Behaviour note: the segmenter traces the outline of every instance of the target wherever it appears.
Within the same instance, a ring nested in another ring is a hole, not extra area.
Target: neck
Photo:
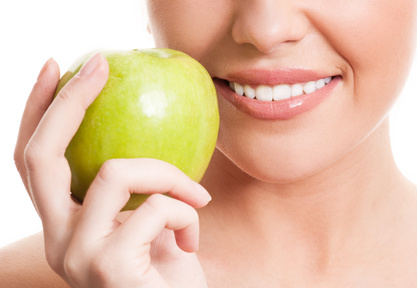
[[[391,152],[388,120],[384,121],[369,137],[347,154],[319,173],[290,183],[279,184],[263,183],[251,177],[240,170],[223,155],[217,151],[213,157],[212,163],[202,183],[212,195],[213,199],[210,205],[200,211],[202,227],[217,227],[206,231],[211,234],[222,231],[232,237],[260,242],[267,247],[296,247],[329,253],[340,248],[351,235],[362,235],[371,229],[383,229],[383,226],[376,228],[375,224],[387,218],[393,206],[405,200],[399,196],[397,191],[410,191],[409,183],[403,178],[396,166]]]

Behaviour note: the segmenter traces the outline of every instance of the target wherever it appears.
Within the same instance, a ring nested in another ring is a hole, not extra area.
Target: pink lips
[[[317,106],[331,94],[331,92],[341,80],[341,76],[335,76],[332,81],[322,88],[310,94],[305,94],[287,99],[276,101],[261,101],[238,95],[228,86],[228,82],[221,79],[215,78],[214,81],[217,91],[221,95],[239,110],[254,118],[265,120],[286,120],[311,110]],[[299,70],[288,70],[290,69],[272,72],[264,71],[246,71],[241,73],[231,74],[227,76],[228,81],[256,86],[262,84],[271,86],[281,84],[291,84],[308,82],[324,78],[330,75],[322,75],[313,71]]]

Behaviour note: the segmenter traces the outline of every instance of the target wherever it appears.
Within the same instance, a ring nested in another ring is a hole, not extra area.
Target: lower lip
[[[312,93],[298,96],[287,99],[276,101],[261,101],[242,96],[239,95],[232,90],[224,80],[216,79],[214,81],[217,91],[221,95],[239,110],[252,117],[263,120],[284,120],[289,119],[312,110],[327,98],[341,80],[341,76],[336,76],[326,85],[322,88]]]

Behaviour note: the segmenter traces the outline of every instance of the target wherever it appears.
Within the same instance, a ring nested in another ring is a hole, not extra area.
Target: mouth
[[[316,91],[321,89],[331,82],[335,76],[330,76],[314,81],[310,81],[306,83],[285,84],[281,84],[273,86],[267,85],[259,85],[254,87],[250,85],[246,84],[241,84],[236,82],[232,82],[225,80],[227,84],[236,94],[253,99],[260,101],[278,101],[288,99],[299,96],[313,93]]]
[[[332,75],[319,77],[303,74],[298,78],[280,77],[280,79],[274,77],[268,77],[269,74],[258,76],[252,73],[250,77],[232,77],[229,79],[213,78],[214,82],[219,95],[223,96],[230,103],[238,110],[254,118],[265,120],[287,120],[312,110],[326,99],[338,85],[342,79],[341,75]],[[310,77],[310,80],[305,79]]]

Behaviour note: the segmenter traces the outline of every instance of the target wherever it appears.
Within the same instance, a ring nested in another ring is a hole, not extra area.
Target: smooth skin
[[[262,121],[240,112],[219,94],[221,121],[217,148],[209,168],[200,186],[166,163],[149,159],[118,160],[107,162],[91,187],[84,206],[74,203],[69,196],[69,172],[64,156],[66,146],[80,123],[86,108],[104,85],[108,73],[106,61],[97,54],[54,102],[50,104],[59,76],[57,64],[52,60],[47,63],[28,100],[16,148],[16,163],[44,225],[45,251],[49,264],[61,278],[55,277],[38,248],[43,236],[38,235],[8,247],[1,252],[12,265],[0,274],[10,287],[21,287],[18,282],[30,287],[67,287],[64,281],[74,287],[417,287],[417,188],[399,173],[392,155],[389,136],[389,113],[406,79],[414,51],[417,32],[417,0],[293,1],[204,1],[186,0],[178,1],[148,0],[149,28],[158,47],[168,47],[186,52],[201,62],[213,77],[226,79],[229,73],[249,69],[303,68],[340,76],[342,80],[329,97],[315,109],[285,121]],[[116,215],[127,199],[129,192],[153,194],[146,203],[131,214]],[[162,191],[170,193],[173,197],[161,196]]]

